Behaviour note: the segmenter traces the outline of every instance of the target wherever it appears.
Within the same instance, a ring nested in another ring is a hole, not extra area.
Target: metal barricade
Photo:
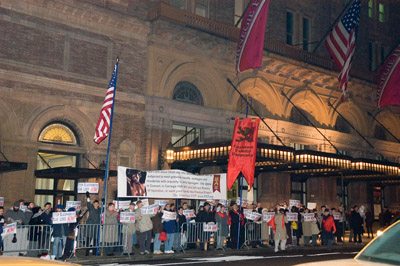
[[[128,238],[133,236],[128,235],[128,227],[121,224],[108,224],[104,225],[96,224],[82,224],[78,226],[78,232],[76,238],[76,250],[83,249],[90,249],[97,250],[105,247],[107,254],[107,249],[111,249],[117,252],[124,252],[123,248],[127,246]]]
[[[18,225],[16,234],[7,235],[3,237],[4,253],[6,255],[17,255],[21,253],[25,255],[34,256],[44,252],[49,253],[50,251],[52,228],[50,225]]]
[[[217,231],[213,232],[205,232],[203,229],[203,223],[199,222],[188,222],[190,223],[186,223],[182,224],[180,231],[181,237],[181,248],[183,252],[186,248],[187,248],[188,244],[204,244],[206,249],[208,244],[209,245],[214,245],[216,242],[220,234],[219,231],[219,227]]]
[[[245,227],[245,240],[242,247],[244,246],[248,248],[254,243],[260,245],[265,241],[269,240],[270,231],[270,227],[265,223],[246,222]]]

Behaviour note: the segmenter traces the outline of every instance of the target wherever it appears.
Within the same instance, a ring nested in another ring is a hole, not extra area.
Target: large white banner
[[[77,222],[76,217],[76,212],[74,211],[70,211],[72,212],[53,212],[52,215],[52,220],[53,224],[60,224],[71,223],[75,223]]]
[[[159,198],[171,199],[172,198],[197,199],[202,200],[217,200],[222,199],[226,200],[227,191],[226,180],[226,174],[195,175],[181,170],[167,170],[149,171],[145,172],[125,167],[119,166],[118,169],[118,197],[136,197]]]
[[[79,194],[83,194],[87,192],[91,193],[92,194],[97,194],[99,190],[99,184],[97,183],[78,183],[78,192]]]

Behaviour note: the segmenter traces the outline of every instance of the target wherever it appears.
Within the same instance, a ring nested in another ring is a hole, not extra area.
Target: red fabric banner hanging
[[[385,61],[383,65],[380,70],[380,74],[378,82],[378,107],[381,108],[392,105],[400,105],[400,44],[393,52]]]
[[[254,69],[262,66],[263,53],[265,33],[266,24],[268,16],[269,5],[272,0],[252,0],[243,16],[237,48],[236,61],[236,69],[239,73],[249,69]]]
[[[227,183],[228,189],[231,189],[239,174],[241,172],[245,178],[250,188],[253,186],[254,180],[254,173],[256,157],[258,131],[260,120],[258,119],[247,118],[243,119],[236,118],[235,121],[234,131],[232,139],[231,148],[229,155],[228,169],[227,172]]]

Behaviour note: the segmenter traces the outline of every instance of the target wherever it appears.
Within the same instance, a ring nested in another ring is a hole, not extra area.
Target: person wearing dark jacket
[[[350,215],[350,227],[352,227],[354,231],[354,242],[362,243],[362,239],[363,223],[363,219],[359,213],[358,210],[358,206],[354,206],[353,209],[353,210]]]
[[[243,213],[239,210],[239,208],[237,204],[232,204],[232,209],[229,213],[230,234],[230,238],[229,247],[233,249],[240,249],[245,240],[244,237],[245,236],[244,231],[244,226],[245,224],[244,217]],[[238,232],[240,232],[239,236],[239,240],[238,237]],[[239,245],[238,247],[238,243],[239,241]]]
[[[0,208],[0,255],[2,255],[3,250],[4,250],[2,237],[1,235],[3,232],[3,228],[5,223],[4,210],[4,209],[1,205]]]
[[[368,210],[365,215],[365,219],[366,229],[368,234],[368,238],[370,238],[370,233],[373,239],[373,237],[374,237],[372,228],[374,220],[374,218],[372,212]]]
[[[187,230],[186,221],[186,217],[183,213],[183,208],[181,207],[178,209],[176,222],[177,226],[177,230],[175,236],[174,246],[174,250],[176,251],[180,250],[181,246],[181,242],[182,236]]]
[[[162,218],[161,207],[159,207],[158,213],[153,217],[151,219],[153,223],[153,227],[152,231],[153,231],[154,240],[153,253],[156,255],[162,254],[163,253],[160,249],[161,244],[160,235],[163,230]]]
[[[94,200],[92,204],[89,192],[86,192],[87,203],[88,217],[86,221],[86,238],[88,248],[91,242],[93,247],[94,247],[98,245],[98,235],[100,232],[99,227],[100,229],[101,215],[101,210],[100,205],[98,200]],[[92,254],[96,254],[98,249],[94,248],[92,250]],[[87,257],[90,253],[90,249],[86,249],[86,255]]]
[[[52,235],[54,239],[53,246],[53,255],[55,260],[60,260],[62,256],[63,247],[65,246],[67,233],[68,229],[68,225],[66,224],[53,224],[53,231]],[[56,212],[62,212],[63,208],[63,206],[61,205],[57,205],[56,208]]]
[[[167,234],[167,239],[165,243],[165,253],[168,254],[174,253],[174,251],[172,249],[173,246],[176,229],[176,219],[172,220],[163,220],[163,224],[164,230]],[[168,203],[165,207],[165,211],[170,212],[172,211],[169,204]]]
[[[200,224],[201,232],[203,232],[203,223],[207,223],[214,222],[215,224],[215,220],[214,211],[213,213],[210,209],[210,204],[207,202],[205,202],[202,211],[199,211],[196,217],[196,222],[202,224]],[[210,237],[210,232],[206,232],[208,233],[201,234],[200,240],[201,244],[201,249],[206,249],[206,247],[205,243],[207,243]]]

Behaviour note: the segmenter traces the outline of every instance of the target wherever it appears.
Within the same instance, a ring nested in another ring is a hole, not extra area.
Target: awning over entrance
[[[4,173],[8,172],[26,170],[27,168],[27,163],[19,162],[1,161],[0,162],[0,173]]]
[[[103,178],[104,176],[105,170],[97,169],[84,168],[66,167],[56,167],[58,168],[54,168],[39,170],[35,170],[35,176],[39,178],[49,178],[72,179],[93,178],[97,177],[98,178]],[[110,170],[109,172],[109,176],[117,176],[117,171],[115,170]]]
[[[335,177],[344,178],[346,182],[357,181],[375,181],[391,183],[400,181],[400,164],[387,161],[355,158],[348,156],[310,150],[296,150],[292,148],[275,145],[265,144],[258,144],[257,149],[256,172],[289,172],[294,180],[305,180],[311,177]],[[226,167],[230,148],[230,143],[215,143],[213,144],[190,146],[174,148],[174,161],[170,167],[174,169],[180,169],[188,171],[195,171],[203,167],[213,165]]]

